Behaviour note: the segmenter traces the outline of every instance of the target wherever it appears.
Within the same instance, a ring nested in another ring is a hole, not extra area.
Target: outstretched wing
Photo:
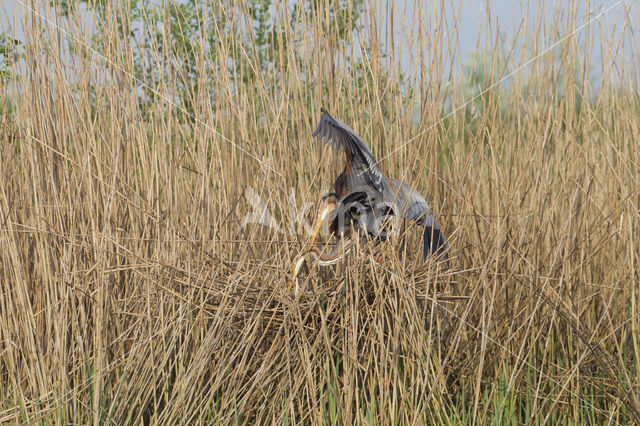
[[[448,254],[445,252],[449,249],[449,244],[441,230],[440,226],[428,205],[422,196],[417,191],[412,190],[410,194],[404,214],[405,219],[414,220],[420,225],[424,227],[423,237],[424,241],[424,248],[423,255],[425,261],[429,253],[439,254],[444,252],[444,259],[448,261]]]
[[[313,137],[317,137],[324,142],[329,142],[338,149],[343,148],[347,155],[347,162],[352,162],[352,172],[366,176],[375,189],[381,192],[383,188],[382,184],[383,178],[380,168],[375,158],[367,145],[356,133],[351,127],[337,119],[332,117],[323,107],[320,121],[317,128],[313,134]]]

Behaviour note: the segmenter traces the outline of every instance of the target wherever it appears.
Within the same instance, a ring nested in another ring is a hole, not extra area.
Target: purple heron
[[[347,250],[353,232],[367,235],[380,240],[386,239],[390,232],[389,219],[402,218],[414,221],[423,228],[423,261],[430,254],[442,255],[447,261],[449,244],[441,231],[440,226],[422,195],[406,183],[384,176],[378,163],[368,146],[351,127],[332,116],[322,107],[320,122],[313,136],[338,149],[343,149],[346,155],[346,166],[334,183],[334,191],[324,195],[319,204],[318,215],[309,247],[293,265],[292,272],[294,280],[307,256],[314,257],[320,265],[329,265],[337,262]],[[340,240],[329,253],[313,244],[322,226],[322,223],[331,217],[330,232]]]

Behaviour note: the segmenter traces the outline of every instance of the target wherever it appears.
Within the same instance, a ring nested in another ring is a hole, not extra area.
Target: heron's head
[[[291,278],[288,289],[289,291],[293,287],[295,287],[297,295],[299,288],[297,277],[306,261],[309,268],[316,263],[321,266],[326,266],[335,264],[343,258],[345,254],[349,252],[351,247],[351,243],[350,239],[345,240],[341,239],[339,244],[338,244],[328,253],[324,252],[321,248],[314,246],[303,254],[293,263],[291,271]]]
[[[292,276],[292,281],[295,281],[297,276],[306,260],[305,255],[303,255],[293,264],[291,272]]]
[[[291,278],[289,283],[288,290],[290,291],[293,286],[295,289],[295,294],[298,294],[299,290],[298,274],[299,274],[304,264],[310,259],[313,261],[317,259],[317,253],[313,250],[303,253],[293,264],[291,270]]]

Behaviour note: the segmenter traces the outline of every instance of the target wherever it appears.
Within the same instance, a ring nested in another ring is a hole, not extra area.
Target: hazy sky
[[[545,0],[538,2],[523,0],[445,0],[443,14],[446,25],[444,31],[446,37],[452,37],[455,33],[454,28],[457,24],[458,31],[455,43],[459,45],[457,53],[458,60],[467,58],[478,48],[482,50],[490,49],[490,45],[477,45],[478,39],[491,42],[487,36],[487,16],[491,17],[491,34],[496,34],[498,27],[501,38],[506,42],[523,41],[518,29],[522,24],[533,25],[542,14],[548,23],[555,17],[561,22],[566,23],[570,0]],[[381,34],[386,34],[391,14],[395,23],[395,44],[396,54],[405,64],[410,62],[409,51],[417,52],[416,46],[410,46],[409,37],[417,35],[419,18],[426,23],[433,23],[434,17],[439,14],[440,2],[401,0],[393,2],[385,0],[372,0],[378,3],[378,23]],[[633,25],[638,29],[638,6],[630,0],[606,0],[597,2],[585,1],[577,2],[580,6],[576,18],[574,29],[578,37],[585,32],[578,27],[593,18],[592,26],[597,26],[597,31],[603,34],[605,39],[621,31],[624,18],[625,3],[635,5],[625,32],[627,38],[631,37],[629,27]],[[0,31],[6,30],[7,24],[15,22],[15,15],[21,8],[21,3],[31,4],[31,0],[0,0]],[[592,62],[598,63],[600,59],[600,41],[598,36],[593,45],[594,57]],[[23,37],[19,25],[11,24],[18,37]],[[420,46],[422,50],[428,55],[429,46]],[[551,43],[545,38],[540,45],[547,46]],[[631,43],[624,53],[629,54],[631,50]],[[568,29],[562,33],[570,33]],[[639,47],[636,40],[635,48]]]

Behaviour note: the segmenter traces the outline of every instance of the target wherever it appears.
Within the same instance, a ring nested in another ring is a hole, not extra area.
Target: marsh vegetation
[[[627,29],[640,24],[638,4],[621,2],[601,16],[571,0],[562,14],[530,5],[513,38],[505,38],[487,13],[476,56],[461,57],[456,40],[456,3],[421,8],[402,20],[388,18],[393,2],[329,1],[244,1],[154,2],[141,0],[44,4],[24,3],[18,24],[25,30],[18,57],[0,65],[0,422],[53,424],[230,423],[626,424],[640,421],[640,228],[640,109],[637,35]],[[303,223],[312,222],[313,209],[301,209],[327,192],[343,164],[342,155],[310,138],[323,107],[358,131],[375,153],[385,174],[408,182],[425,194],[451,243],[451,269],[422,259],[419,230],[407,228],[409,255],[399,257],[395,246],[361,242],[359,252],[338,265],[306,271],[299,296],[287,290],[291,262],[309,240]],[[275,227],[251,223],[256,205],[265,206]],[[600,17],[622,16],[623,26],[606,32]],[[7,27],[7,41],[18,37]]]

